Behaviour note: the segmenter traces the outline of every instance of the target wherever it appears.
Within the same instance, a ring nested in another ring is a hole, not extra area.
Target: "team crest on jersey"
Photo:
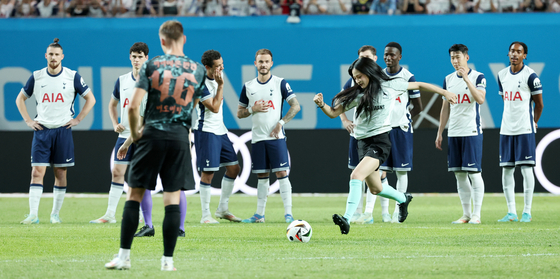
[[[289,84],[287,82],[286,84],[286,88],[289,93],[293,91],[292,90]]]
[[[533,85],[535,89],[541,88],[542,86],[539,78],[535,78],[533,82]]]

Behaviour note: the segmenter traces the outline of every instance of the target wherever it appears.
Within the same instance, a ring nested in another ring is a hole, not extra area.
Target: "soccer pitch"
[[[153,217],[156,237],[134,239],[131,255],[132,269],[127,271],[105,270],[104,266],[118,250],[120,238],[120,224],[88,224],[89,220],[96,219],[105,213],[108,198],[89,198],[67,197],[61,211],[62,224],[55,225],[48,223],[53,199],[43,196],[39,211],[40,225],[19,225],[28,209],[28,198],[0,197],[0,278],[158,278],[169,277],[194,278],[471,278],[558,278],[560,274],[560,196],[535,195],[532,208],[533,223],[497,223],[506,213],[505,197],[488,193],[483,202],[481,225],[464,224],[454,225],[450,223],[463,215],[457,195],[416,195],[409,208],[410,215],[404,224],[381,223],[379,201],[375,206],[374,215],[375,223],[370,225],[352,225],[349,235],[342,235],[331,219],[332,213],[344,213],[346,195],[293,196],[294,218],[307,220],[314,230],[310,243],[293,243],[288,241],[285,235],[287,224],[283,222],[283,207],[280,195],[271,195],[268,199],[265,224],[230,223],[222,220],[218,225],[200,225],[200,199],[198,195],[187,196],[188,208],[185,238],[179,238],[174,257],[177,273],[160,272],[160,260],[163,250],[161,227],[164,212],[161,195],[155,195]],[[256,197],[233,195],[230,200],[230,210],[239,217],[247,218],[253,214],[256,207]],[[211,206],[212,211],[216,209],[219,197],[213,196]],[[516,196],[519,211],[523,204],[523,196]],[[117,214],[121,215],[125,198],[122,196]],[[395,205],[391,202],[390,213]]]

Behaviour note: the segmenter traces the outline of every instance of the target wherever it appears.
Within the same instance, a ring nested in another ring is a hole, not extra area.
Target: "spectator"
[[[17,15],[20,17],[27,17],[36,15],[35,10],[36,1],[26,0],[18,0],[17,11]]]
[[[453,13],[472,13],[473,11],[474,3],[469,0],[451,0],[451,4],[450,11]]]
[[[205,0],[205,6],[203,6],[203,11],[205,16],[223,16],[224,14],[224,6],[227,6],[227,2],[224,0],[225,1],[219,0]]]
[[[134,16],[136,9],[136,1],[134,0],[111,0],[111,12],[113,16],[118,17],[129,17]]]
[[[107,13],[106,3],[101,0],[87,0],[89,3],[89,16],[94,17],[104,17]]]
[[[352,0],[352,13],[355,14],[368,14],[370,9],[371,3],[372,5],[373,0]]]
[[[395,13],[396,9],[396,0],[373,0],[373,1],[370,7],[369,13],[372,14],[381,14],[392,15]]]
[[[327,14],[348,14],[351,12],[352,8],[352,4],[351,0],[326,0],[327,6]]]
[[[450,0],[427,0],[426,3],[426,8],[427,14],[448,14],[450,10]]]
[[[227,3],[228,5],[227,14],[231,16],[246,16],[250,14],[249,9],[250,9],[249,5],[248,0],[228,0]]]
[[[1,0],[0,5],[0,18],[7,18],[11,17],[14,10],[15,4],[15,0]]]
[[[136,16],[140,16],[144,15],[157,16],[158,14],[159,8],[159,4],[158,0],[137,0]]]
[[[419,0],[403,0],[401,10],[402,14],[420,14],[425,13],[425,2],[421,3]]]
[[[86,0],[72,0],[69,5],[66,11],[67,16],[70,17],[88,16],[89,12],[89,6]]]
[[[498,1],[496,0],[474,0],[475,4],[474,8],[474,12],[481,13],[494,13],[498,11]]]
[[[179,10],[181,10],[181,6],[179,2],[179,0],[164,0],[161,5],[160,14],[165,16],[172,15],[177,15],[179,14]]]
[[[525,0],[521,2],[521,7],[520,11],[526,10],[524,11],[526,12],[543,12],[547,10],[548,6],[546,0]]]
[[[304,0],[303,5],[303,13],[306,14],[326,14],[327,10],[327,4],[325,0]]]
[[[57,2],[56,2],[52,0],[43,0],[36,5],[36,9],[38,12],[39,16],[43,18],[47,18],[56,15],[55,10],[56,5],[57,7]]]
[[[183,3],[180,14],[182,15],[189,16],[203,16],[203,7],[205,3],[205,0],[185,0]]]
[[[498,0],[498,11],[502,13],[511,12],[515,12],[519,11],[520,3],[522,1],[518,0]]]
[[[303,1],[301,0],[280,0],[282,12],[281,14],[289,15],[291,11],[290,6],[294,4],[295,4],[299,5],[300,9],[303,7]]]
[[[549,7],[549,11],[554,12],[560,12],[560,0],[550,0]]]

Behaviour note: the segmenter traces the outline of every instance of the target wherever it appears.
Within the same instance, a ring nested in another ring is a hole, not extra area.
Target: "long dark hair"
[[[383,70],[376,62],[369,58],[363,57],[364,58],[359,58],[352,63],[348,70],[349,74],[353,77],[352,70],[356,69],[368,77],[369,81],[368,85],[363,89],[354,81],[355,85],[339,93],[333,98],[332,103],[333,108],[338,104],[342,105],[345,112],[347,107],[360,93],[364,94],[357,107],[356,116],[359,116],[363,111],[367,118],[371,118],[374,108],[375,103],[377,103],[378,98],[381,93],[381,82],[391,80],[391,78],[385,74]]]

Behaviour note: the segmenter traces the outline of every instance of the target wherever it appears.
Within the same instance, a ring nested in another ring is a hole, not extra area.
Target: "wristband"
[[[317,108],[321,108],[322,109],[325,105],[324,101],[322,106],[317,106]]]
[[[280,119],[278,123],[282,126],[285,124],[285,121],[281,119],[281,121]]]
[[[253,113],[252,107],[248,107],[248,109],[247,109],[250,114],[254,114]]]

